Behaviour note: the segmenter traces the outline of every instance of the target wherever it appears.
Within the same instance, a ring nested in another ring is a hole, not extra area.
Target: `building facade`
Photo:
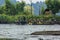
[[[6,3],[5,2],[4,0],[0,0],[0,6]]]
[[[0,0],[0,6],[5,4],[5,0]],[[11,0],[9,1],[13,4],[16,4],[16,0]]]

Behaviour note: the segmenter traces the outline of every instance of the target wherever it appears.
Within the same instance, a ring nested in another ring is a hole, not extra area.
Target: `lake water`
[[[41,39],[46,40],[60,40],[60,35],[58,36],[46,35],[28,35],[30,34],[37,31],[48,31],[46,30],[50,31],[54,30],[52,31],[60,31],[60,25],[21,25],[9,24],[0,24],[0,38],[11,38],[15,40],[15,39],[18,40],[43,40]]]

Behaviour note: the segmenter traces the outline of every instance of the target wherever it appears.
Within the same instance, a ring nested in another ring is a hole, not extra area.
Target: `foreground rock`
[[[42,31],[38,32],[40,31],[32,33],[30,34],[33,35],[60,35],[60,31]]]

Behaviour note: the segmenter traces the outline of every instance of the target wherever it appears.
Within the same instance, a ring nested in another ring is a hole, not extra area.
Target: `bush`
[[[58,21],[60,21],[60,16],[57,16],[56,14],[55,19]]]
[[[0,14],[0,23],[14,23],[15,19],[14,16],[4,15],[6,14]]]
[[[8,20],[6,18],[8,17],[4,14],[0,14],[0,22],[3,23],[1,22],[6,22]]]
[[[0,14],[0,23],[15,23],[19,22],[20,23],[22,21],[24,21],[24,17],[26,21],[29,22],[29,19],[33,24],[34,21],[39,22],[37,21],[38,19],[41,23],[45,24],[43,23],[50,23],[53,18],[54,18],[58,21],[60,21],[60,16],[55,16],[55,17],[52,15],[38,15],[40,16],[29,15],[25,16],[27,15],[18,15],[12,16],[4,14]]]

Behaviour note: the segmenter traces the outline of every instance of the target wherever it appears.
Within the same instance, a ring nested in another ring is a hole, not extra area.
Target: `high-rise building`
[[[0,5],[2,5],[6,2],[4,0],[0,0]]]
[[[16,4],[16,0],[11,0],[9,1],[13,4]]]
[[[1,5],[5,4],[5,0],[0,0],[0,5]],[[9,1],[13,4],[16,4],[16,0],[11,0]]]

